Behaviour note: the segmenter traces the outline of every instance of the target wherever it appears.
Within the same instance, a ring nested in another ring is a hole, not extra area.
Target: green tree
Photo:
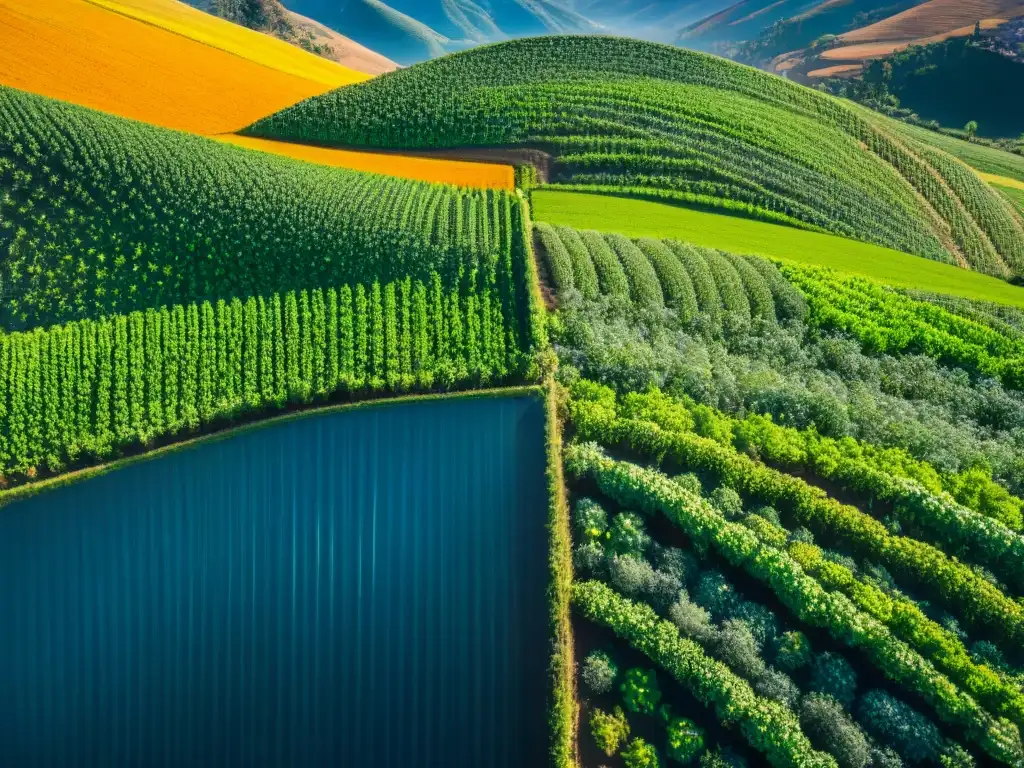
[[[590,717],[591,733],[599,749],[606,755],[610,757],[616,753],[621,745],[629,737],[630,728],[623,711],[620,706],[616,706],[611,715],[596,707]]]
[[[964,130],[968,137],[973,138],[976,136],[978,129],[978,123],[972,120],[965,125]]]

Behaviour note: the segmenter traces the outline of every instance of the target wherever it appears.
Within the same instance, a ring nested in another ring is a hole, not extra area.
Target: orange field
[[[844,34],[839,37],[845,43],[859,43],[873,41],[915,40],[945,34],[965,26],[972,28],[977,20],[998,18],[1007,19],[1024,13],[1024,3],[1019,0],[932,0],[871,25]]]
[[[207,134],[237,130],[266,115],[342,84],[368,78],[364,75],[316,57],[290,45],[188,8],[178,17],[178,32],[157,26],[160,7],[170,0],[121,0],[121,5],[133,4],[136,14],[147,8],[155,17],[147,22],[83,0],[0,0],[0,84],[6,85],[163,126]],[[203,24],[184,34],[190,11],[200,15]]]
[[[808,72],[808,77],[815,78],[838,77],[851,77],[861,73],[865,67],[861,64],[843,64],[815,70]]]
[[[514,172],[512,166],[506,165],[354,151],[326,148],[234,135],[222,135],[213,138],[250,149],[274,153],[313,163],[383,174],[424,181],[480,188],[514,189]]]
[[[969,25],[930,36],[909,40],[891,40],[863,43],[845,46],[827,50],[822,53],[820,58],[824,60],[841,61],[862,61],[886,56],[905,49],[913,45],[926,45],[939,42],[956,37],[965,37],[973,34],[975,27],[973,23]],[[991,29],[1005,23],[1006,19],[985,19],[980,21],[983,29]]]

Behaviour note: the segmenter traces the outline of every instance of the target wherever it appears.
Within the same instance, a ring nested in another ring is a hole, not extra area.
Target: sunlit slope
[[[893,122],[858,111],[847,103],[768,74],[714,56],[635,40],[592,36],[532,38],[487,46],[422,64],[314,98],[259,121],[244,132],[254,136],[331,145],[397,148],[528,146],[552,155],[548,184],[580,191],[598,191],[647,197],[823,231],[1003,277],[1024,273],[1024,232],[998,194],[953,157],[896,133]]]
[[[994,302],[1024,308],[1024,289],[986,275],[970,272],[900,252],[848,239],[740,218],[684,209],[659,203],[611,196],[540,190],[533,193],[534,220],[581,229],[620,233],[628,236],[679,240],[710,248],[832,268],[853,275],[863,276],[889,285]]]
[[[156,26],[282,72],[333,87],[337,87],[368,79],[368,76],[298,48],[279,39],[249,29],[197,9],[177,0],[85,0],[93,4]]]
[[[0,84],[68,101],[115,114],[171,128],[207,134],[233,131],[264,115],[363,76],[268,37],[182,6],[182,16],[176,22],[169,0],[129,0],[138,11],[148,7],[152,20],[142,21],[83,0],[0,0]],[[159,27],[157,19],[160,13],[179,32]],[[250,50],[249,59],[225,49]],[[179,31],[191,28],[193,37]],[[192,26],[196,17],[205,24]]]
[[[405,156],[397,154],[356,151],[328,148],[228,134],[216,139],[247,148],[289,157],[317,164],[383,174],[416,180],[480,188],[510,190],[514,188],[514,173],[512,167],[507,165]]]

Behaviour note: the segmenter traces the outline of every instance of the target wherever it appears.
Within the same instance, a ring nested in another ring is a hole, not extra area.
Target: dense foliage
[[[552,154],[549,183],[727,208],[741,214],[813,227],[952,263],[959,257],[976,269],[1005,276],[1024,267],[1018,244],[1007,237],[994,241],[986,233],[1009,231],[1013,224],[1008,208],[992,205],[998,196],[982,183],[949,184],[945,167],[959,162],[944,155],[938,171],[921,147],[897,138],[879,119],[832,98],[751,69],[691,51],[618,39],[553,37],[509,42],[443,58],[314,98],[265,119],[246,130],[254,135],[340,145],[407,147],[527,145]]]
[[[498,299],[497,280],[485,281],[466,296],[444,288],[436,272],[425,282],[408,278],[400,281],[330,288],[159,308],[0,336],[0,475],[11,479],[35,476],[39,470],[58,471],[68,462],[108,456],[121,447],[194,430],[251,411],[320,399],[340,391],[353,394],[453,388],[497,381],[523,372],[528,361]]]
[[[348,284],[428,279],[437,272],[446,291],[458,287],[467,296],[476,276],[499,271],[502,300],[510,300],[518,289],[506,280],[514,251],[521,251],[522,208],[518,198],[499,192],[472,192],[313,165],[166,130],[0,87],[0,327],[9,330],[161,306]],[[512,303],[502,305],[507,317],[514,317]]]

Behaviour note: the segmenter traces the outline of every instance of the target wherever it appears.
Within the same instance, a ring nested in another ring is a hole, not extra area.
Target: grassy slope
[[[1013,203],[1023,216],[1024,214],[1024,189],[1020,189],[1006,186],[1000,186],[999,189],[1000,193],[1002,194]]]
[[[106,7],[83,0],[41,0],[31,3],[0,0],[0,27],[3,31],[3,43],[0,47],[0,83],[158,125],[209,134],[235,130],[261,116],[343,84],[363,80],[366,76],[315,56],[283,42],[168,0],[126,0]]]
[[[924,290],[1024,307],[1024,290],[994,278],[885,248],[837,237],[740,218],[695,211],[659,203],[608,196],[538,190],[533,193],[533,212],[537,220],[576,228],[620,232],[629,236],[674,239],[733,252],[758,254],[779,259],[830,267],[846,273],[868,277],[890,285]]]
[[[1002,276],[1024,269],[1024,254],[991,236],[1007,229],[1008,210],[991,215],[991,189],[957,189],[935,182],[937,172],[906,139],[896,142],[890,120],[865,114],[846,103],[767,74],[716,57],[643,42],[601,37],[563,37],[521,40],[475,49],[377,78],[369,83],[332,92],[266,118],[245,130],[252,135],[346,146],[408,147],[530,145],[552,153],[551,181],[575,185],[652,190],[676,203],[737,206],[762,219],[794,218],[837,234]],[[967,210],[960,194],[984,200],[987,211]]]
[[[921,142],[940,149],[956,157],[981,172],[1010,178],[1024,182],[1024,157],[983,145],[969,142],[922,128],[903,123],[898,124],[900,132]]]

